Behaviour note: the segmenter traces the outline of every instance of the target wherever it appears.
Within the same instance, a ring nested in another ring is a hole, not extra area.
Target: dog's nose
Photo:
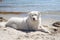
[[[35,20],[35,18],[32,19]]]

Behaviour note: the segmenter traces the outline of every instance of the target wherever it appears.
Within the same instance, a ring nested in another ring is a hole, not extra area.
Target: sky
[[[0,11],[15,12],[21,12],[34,11],[60,11],[60,0],[2,0],[0,3]]]

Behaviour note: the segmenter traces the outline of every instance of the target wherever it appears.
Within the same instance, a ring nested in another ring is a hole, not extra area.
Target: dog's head
[[[29,17],[32,21],[36,21],[40,19],[39,18],[40,12],[38,11],[32,11],[30,12],[29,13]]]

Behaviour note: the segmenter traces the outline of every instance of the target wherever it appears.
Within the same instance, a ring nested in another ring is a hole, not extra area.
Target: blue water
[[[60,0],[2,0],[2,2],[0,2],[0,11],[11,11],[9,12],[13,11],[17,12],[16,11],[22,12],[21,11],[25,12],[26,11],[34,11],[32,10],[41,11],[50,11],[48,10],[53,11],[59,11],[60,9]]]
[[[49,19],[49,18],[57,20],[60,20],[60,15],[41,15],[41,18],[45,19]]]

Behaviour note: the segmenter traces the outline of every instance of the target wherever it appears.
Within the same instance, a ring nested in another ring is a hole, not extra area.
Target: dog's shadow
[[[35,32],[37,30],[24,30],[16,29],[16,30],[28,33],[31,32]]]
[[[49,33],[43,30],[24,30],[16,29],[16,30],[28,33],[32,32],[41,31],[39,32]]]
[[[37,30],[32,30],[34,29],[28,30],[20,29],[16,29],[10,26],[10,28],[12,28],[16,30],[28,33],[30,32],[34,32],[38,31],[46,33],[49,33],[43,29]],[[7,26],[6,27],[7,29]]]

